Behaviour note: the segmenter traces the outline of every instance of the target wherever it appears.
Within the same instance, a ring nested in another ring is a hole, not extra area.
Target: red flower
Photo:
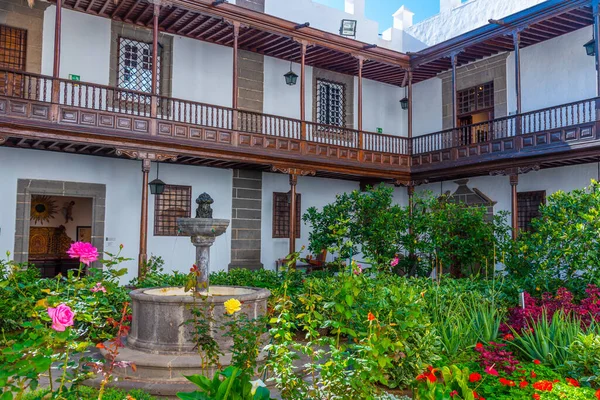
[[[374,315],[374,313],[373,315],[370,311],[368,314],[368,321],[372,321],[376,319]]]
[[[536,378],[537,376],[537,374],[533,371],[532,370],[530,374],[531,378]]]
[[[552,391],[553,387],[553,382],[547,381],[538,381],[533,384],[533,388],[537,390],[544,391]]]
[[[528,386],[528,382],[526,381],[522,381],[523,382],[520,382],[519,386],[521,387],[519,388],[524,388]]]
[[[580,385],[578,381],[572,378],[565,378],[566,382],[570,385],[576,387],[580,387]]]
[[[469,381],[472,383],[480,381],[482,378],[482,376],[478,373],[471,373],[469,377]]]
[[[497,376],[499,375],[497,371],[495,370],[493,366],[492,366],[485,368],[485,372],[488,374],[495,376]]]
[[[484,348],[484,347],[482,343],[477,343],[475,347],[478,350],[480,350]]]
[[[509,380],[505,378],[500,378],[499,381],[502,385],[506,386],[513,387],[515,386],[515,382],[511,380]]]
[[[534,362],[533,363],[537,365],[539,365],[542,363],[538,360],[536,359],[532,361]]]
[[[532,396],[533,399],[536,400],[540,400],[540,395],[536,393],[535,392]]]
[[[600,400],[600,389],[598,389],[595,393],[595,397],[599,400]]]
[[[454,397],[454,396],[458,395],[458,391],[454,390],[455,391],[450,392],[450,397]]]
[[[510,333],[508,333],[502,337],[506,341],[510,341],[514,340],[514,336]]]

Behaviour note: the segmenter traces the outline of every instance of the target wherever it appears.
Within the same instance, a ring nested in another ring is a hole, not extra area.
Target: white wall
[[[233,67],[233,52],[230,48],[174,35],[173,46],[173,64],[172,87],[173,97],[228,107],[232,107]]]
[[[443,129],[442,120],[442,80],[438,78],[433,78],[418,83],[413,86],[413,136],[418,136],[439,131]]]
[[[367,79],[363,79],[363,128],[365,131],[376,132],[378,127],[383,129],[383,133],[392,135],[407,136],[407,111],[401,110],[400,101],[404,96],[404,89],[399,87],[385,84]]]
[[[77,241],[77,226],[92,226],[93,204],[93,198],[58,196],[50,196],[55,203],[57,211],[53,218],[48,221],[31,221],[30,226],[45,227],[55,227],[64,226],[66,233],[73,241]],[[65,204],[72,201],[75,203],[72,209],[72,215],[73,220],[65,221],[65,215],[63,211]]]
[[[82,81],[99,84],[108,85],[109,81],[111,28],[111,20],[78,12],[62,9],[62,16],[60,77],[67,79],[69,74],[80,75]],[[42,61],[42,75],[52,75],[53,68],[55,13],[56,7],[52,5],[45,10],[43,28]]]
[[[521,50],[521,64],[522,108],[524,112],[567,103],[594,97],[596,93],[596,78],[594,57],[587,56],[583,45],[593,37],[592,27],[587,27],[576,31]],[[512,113],[516,111],[514,52],[512,52],[507,59],[508,110]]]
[[[272,239],[272,204],[273,192],[286,192],[290,191],[289,177],[283,174],[263,173],[262,212],[261,228],[262,232],[262,244],[261,261],[266,269],[275,270],[275,261],[288,255],[289,239]],[[359,189],[358,182],[308,177],[298,177],[297,193],[301,194],[301,216],[305,213],[307,209],[314,206],[320,209],[325,205],[334,201],[336,194],[353,191]],[[308,246],[309,227],[302,221],[301,230],[301,238],[296,240],[296,249],[300,250],[302,246]],[[309,254],[306,250],[303,255]]]
[[[296,85],[292,86],[288,86],[285,82],[284,76],[290,69],[290,63],[286,61],[270,57],[264,57],[264,84],[263,111],[267,114],[277,115],[296,119],[300,119],[300,65],[293,62],[292,69],[299,77]],[[306,120],[312,120],[313,108],[313,68],[308,66],[305,68],[306,76],[306,87],[305,94],[306,116]]]
[[[0,215],[0,251],[14,250],[14,240],[17,179],[41,179],[88,183],[106,184],[106,205],[105,238],[110,238],[105,243],[105,251],[117,253],[119,244],[124,244],[123,256],[134,259],[122,265],[130,270],[121,281],[126,282],[137,275],[137,261],[139,249],[140,208],[141,190],[141,162],[138,161],[56,153],[44,151],[0,148],[0,179],[4,192],[0,199],[0,209],[5,210]],[[167,183],[189,185],[193,187],[193,199],[206,190],[215,200],[213,207],[215,217],[231,219],[232,174],[230,170],[223,170],[199,167],[165,165],[160,170],[160,178]],[[188,238],[180,237],[154,237],[153,232],[153,198],[149,202],[149,218],[148,253],[162,256],[165,261],[165,270],[188,271],[194,260],[194,250]],[[211,252],[211,265],[213,270],[225,269],[230,261],[230,229],[224,235],[217,238]],[[154,168],[150,175],[152,180],[156,175]]]
[[[540,171],[519,175],[518,192],[523,192],[545,190],[547,196],[559,190],[567,192],[589,186],[591,179],[600,179],[599,168],[597,163],[546,169]],[[507,176],[482,176],[469,179],[467,187],[478,189],[496,203],[494,210],[495,215],[501,211],[511,211],[511,187]],[[448,192],[454,193],[458,186],[454,181],[445,181],[419,186],[415,191],[423,191],[428,190],[438,195]],[[510,226],[510,215],[507,222]]]
[[[500,19],[540,3],[546,0],[470,0],[453,9],[450,11],[438,14],[406,29],[406,32],[418,40],[430,46],[437,44],[475,29],[488,24],[488,19]],[[403,48],[404,52],[409,50]]]

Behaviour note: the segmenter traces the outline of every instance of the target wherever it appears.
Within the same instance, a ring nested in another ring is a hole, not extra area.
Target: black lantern
[[[158,180],[159,172],[159,165],[157,162],[157,178],[149,183],[151,195],[159,195],[163,193],[165,189],[166,185],[164,182],[159,179]]]
[[[406,86],[405,89],[405,97],[400,100],[401,108],[404,110],[408,110],[409,102],[406,92]]]
[[[595,41],[596,40],[592,39],[583,46],[585,48],[587,56],[595,56]]]
[[[298,75],[293,72],[292,67],[292,62],[290,62],[290,71],[284,75],[285,79],[287,85],[292,86],[296,85],[298,77]]]

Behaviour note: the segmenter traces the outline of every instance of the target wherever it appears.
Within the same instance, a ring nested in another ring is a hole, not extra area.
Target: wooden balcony
[[[211,161],[220,160],[247,165],[253,165],[258,168],[276,165],[291,165],[321,173],[353,179],[372,177],[392,179],[408,177],[410,157],[407,138],[359,131],[347,128],[320,124],[272,115],[256,113],[208,104],[83,82],[52,78],[48,76],[5,70],[0,70],[0,135],[34,140],[49,139],[88,147],[100,143],[108,148],[122,148],[169,152],[181,158],[196,158],[202,166],[202,160]],[[71,152],[78,147],[70,146]],[[27,147],[32,144],[22,141]]]
[[[598,109],[600,98],[593,98],[542,109],[457,128],[416,137],[412,140],[412,173],[422,178],[439,179],[481,174],[486,174],[496,169],[523,164],[537,163],[547,167],[598,160],[596,154],[600,145],[598,127]]]
[[[13,146],[111,156],[118,155],[117,149],[163,152],[176,155],[179,163],[227,167],[244,167],[269,169],[272,165],[282,165],[314,171],[322,176],[358,179],[368,178],[404,181],[412,179],[433,181],[464,176],[485,175],[496,169],[536,163],[544,167],[583,162],[597,161],[600,144],[598,128],[600,98],[589,99],[416,137],[412,139],[361,131],[272,115],[256,113],[224,107],[95,84],[59,79],[34,74],[3,70],[0,74],[0,141]]]

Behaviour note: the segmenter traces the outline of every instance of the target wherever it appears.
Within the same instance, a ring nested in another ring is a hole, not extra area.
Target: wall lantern
[[[341,22],[340,31],[340,35],[350,37],[356,37],[357,24],[356,20],[343,19]]]
[[[406,85],[405,88],[405,94],[404,98],[400,100],[401,108],[404,110],[408,110],[409,105],[409,101],[406,92]]]
[[[296,85],[298,77],[298,75],[293,72],[292,67],[292,63],[290,60],[290,71],[284,75],[285,79],[287,85],[292,86]]]
[[[150,189],[152,195],[159,195],[163,193],[165,189],[166,185],[164,182],[159,179],[158,180],[159,172],[159,163],[157,163],[157,178],[149,183]]]
[[[585,48],[587,56],[595,56],[595,41],[596,40],[592,39],[583,46]]]

